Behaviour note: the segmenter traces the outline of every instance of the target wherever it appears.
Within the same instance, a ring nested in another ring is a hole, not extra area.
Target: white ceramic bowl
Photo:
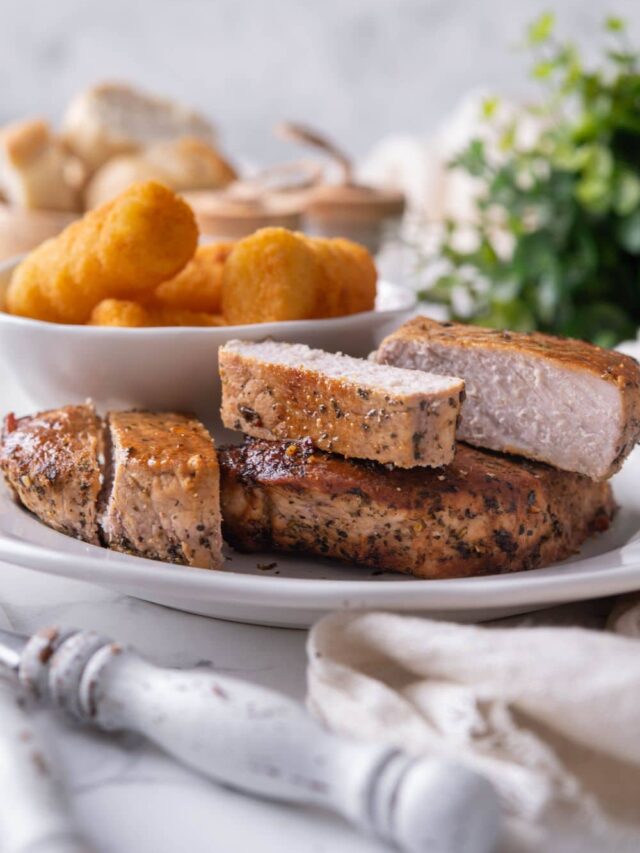
[[[365,357],[384,336],[399,325],[415,305],[416,299],[412,289],[382,281],[379,286],[376,310],[334,319],[204,328],[185,327],[136,329],[62,325],[15,317],[0,311],[0,357],[4,382],[16,385],[7,389],[12,398],[18,396],[31,408],[40,409],[93,399],[99,409],[135,407],[163,410],[192,411],[210,424],[219,409],[218,347],[234,338],[257,340],[267,337],[289,342],[301,342],[312,346]],[[18,258],[0,264],[0,310],[11,273],[18,262]]]

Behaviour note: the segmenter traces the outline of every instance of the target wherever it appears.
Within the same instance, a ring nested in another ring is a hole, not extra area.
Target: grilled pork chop
[[[316,447],[351,457],[368,459],[407,468],[418,466],[438,466],[449,463],[454,455],[456,425],[465,386],[460,379],[398,369],[343,355],[325,352],[302,345],[270,341],[258,342],[230,341],[218,351],[222,383],[222,420],[226,427],[240,430],[254,437],[270,439],[296,439],[309,436]]]
[[[179,414],[140,412],[110,413],[108,420],[111,442],[113,471],[101,524],[107,546],[114,549],[147,557],[205,568],[215,568],[221,566],[221,542],[219,500],[219,472],[213,441],[203,426],[194,418]]]
[[[378,362],[464,378],[466,392],[458,438],[477,446],[518,454],[599,480],[606,479],[618,470],[640,436],[640,365],[628,356],[583,342],[535,333],[528,334],[497,331],[470,326],[436,322],[422,316],[409,321],[382,342],[375,357]]]
[[[0,466],[10,487],[20,501],[46,524],[58,531],[93,544],[99,544],[96,504],[102,483],[102,467],[104,463],[102,424],[93,407],[88,404],[67,407],[17,419],[12,415],[5,417],[0,448]]]
[[[202,424],[187,415],[132,412],[110,414],[106,427],[90,405],[66,407],[17,420],[12,414],[5,419],[0,450],[0,465],[11,488],[22,503],[50,527],[94,544],[104,544],[131,554],[207,568],[219,567],[222,563],[219,500],[219,473],[214,444]]]
[[[441,469],[389,470],[375,463],[354,461],[315,450],[309,440],[286,442],[248,439],[243,446],[220,449],[221,500],[225,538],[241,551],[295,551],[334,558],[382,570],[409,573],[426,579],[519,571],[549,564],[571,555],[592,532],[606,530],[616,508],[609,485],[521,459],[500,456],[459,443],[453,464]]]

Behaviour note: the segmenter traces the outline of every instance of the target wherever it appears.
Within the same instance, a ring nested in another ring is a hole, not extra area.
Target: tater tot
[[[171,308],[152,302],[142,304],[129,300],[107,299],[99,303],[93,310],[89,321],[89,325],[127,327],[131,328],[144,327],[157,327],[190,326],[195,327],[224,325],[224,318],[218,314],[191,311],[184,309]]]
[[[171,308],[176,308],[218,315],[221,311],[222,277],[225,262],[234,245],[233,241],[200,245],[194,256],[184,268],[173,278],[159,285],[154,292],[154,301]]]
[[[102,229],[99,250],[103,265],[118,292],[130,295],[148,291],[178,273],[194,255],[197,246],[198,232],[193,211],[182,198],[160,183],[150,181],[134,185],[117,197],[113,206],[106,205],[107,211]]]
[[[92,311],[89,321],[89,325],[125,327],[143,327],[151,325],[151,317],[144,307],[138,303],[132,301],[112,299],[107,299],[100,302]]]
[[[335,247],[332,240],[316,238],[308,238],[307,242],[318,259],[322,272],[321,281],[318,287],[314,318],[328,318],[340,316],[346,313],[345,309],[346,299],[344,292],[348,284],[342,262],[342,252]]]
[[[10,313],[43,321],[56,322],[58,317],[55,307],[49,300],[43,290],[38,279],[31,275],[22,276],[18,286],[16,279],[16,273],[14,273],[6,291],[4,309]]]
[[[7,292],[6,303],[10,313],[64,323],[85,323],[98,303],[107,298],[137,298],[178,273],[194,254],[197,242],[197,228],[191,208],[178,196],[162,185],[151,181],[134,185],[111,202],[91,212],[33,251],[15,270]]]
[[[304,238],[283,228],[264,228],[239,241],[227,259],[223,272],[222,304],[223,314],[228,324],[242,324],[307,319],[314,316],[318,289],[321,285],[322,272],[317,257]]]
[[[343,300],[341,314],[350,314],[373,310],[375,305],[377,274],[376,266],[368,250],[358,243],[342,238],[334,238],[328,241],[339,257],[340,273],[344,278],[345,285],[342,289],[342,296]]]
[[[173,326],[212,327],[225,325],[225,320],[221,315],[212,313],[194,311],[183,309],[155,306],[148,308],[151,319],[151,325],[156,326]]]

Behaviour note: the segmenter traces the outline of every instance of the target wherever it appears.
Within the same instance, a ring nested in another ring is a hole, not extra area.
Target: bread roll
[[[0,191],[9,204],[24,208],[57,211],[76,211],[80,209],[80,194],[71,182],[72,159],[65,151],[61,143],[53,136],[47,123],[41,120],[25,120],[8,125],[0,131]]]
[[[213,146],[195,137],[184,137],[177,140],[158,143],[141,152],[116,156],[99,168],[90,181],[85,192],[85,202],[87,209],[91,209],[110,200],[136,182],[143,180],[158,180],[178,192],[185,190],[220,189],[236,179],[236,172]]]
[[[216,135],[213,128],[206,118],[178,103],[147,94],[127,85],[115,83],[103,83],[81,92],[73,99],[66,112],[63,122],[64,139],[73,151],[84,160],[89,170],[93,172],[114,155],[135,151],[160,141],[173,139],[184,136],[190,136],[212,142]]]

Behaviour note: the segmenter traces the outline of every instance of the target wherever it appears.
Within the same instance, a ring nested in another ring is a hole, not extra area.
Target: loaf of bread
[[[237,177],[235,170],[213,145],[194,137],[184,137],[179,139],[161,142],[139,152],[115,156],[99,168],[90,180],[85,193],[85,204],[87,209],[92,209],[112,199],[134,183],[145,180],[156,180],[165,184],[175,191],[217,189],[223,188]]]
[[[212,142],[216,136],[213,127],[202,115],[176,102],[147,94],[127,85],[115,83],[104,83],[90,88],[78,94],[69,105],[63,120],[63,136],[68,145],[86,164],[91,173],[114,155],[139,150],[157,142],[189,136]]]
[[[57,211],[76,211],[80,209],[80,193],[72,182],[73,162],[58,139],[53,136],[46,122],[37,119],[17,122],[4,127],[0,132],[0,190],[4,198],[9,204],[24,208]]]

